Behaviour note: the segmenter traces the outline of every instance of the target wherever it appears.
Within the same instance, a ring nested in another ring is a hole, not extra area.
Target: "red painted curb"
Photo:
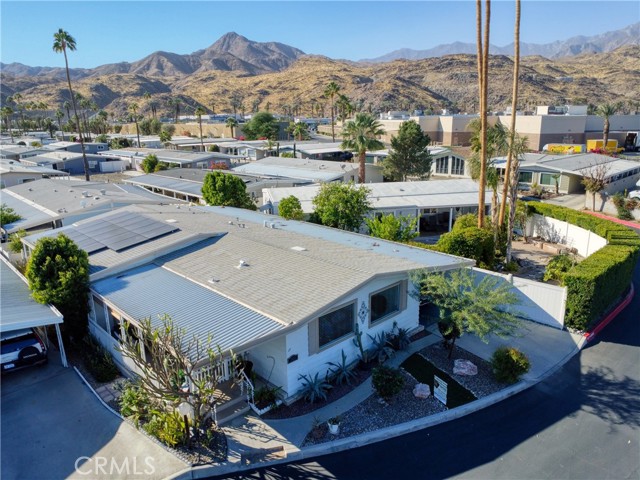
[[[596,212],[586,210],[582,210],[581,212],[600,218],[604,219],[620,224],[633,228],[640,228],[640,223],[636,222],[629,221],[623,220],[603,214]]]
[[[633,298],[635,293],[635,289],[633,283],[631,283],[629,292],[625,298],[618,304],[616,308],[605,317],[593,330],[589,332],[585,332],[583,336],[584,336],[587,342],[589,342],[604,328],[619,315],[624,308],[626,308]]]

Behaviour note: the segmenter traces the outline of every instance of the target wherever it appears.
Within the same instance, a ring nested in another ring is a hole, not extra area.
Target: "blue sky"
[[[161,50],[184,54],[208,47],[226,32],[234,31],[254,41],[276,41],[290,45],[309,53],[354,60],[379,56],[400,48],[424,49],[451,42],[475,42],[475,2],[470,0],[428,1],[301,1],[161,1],[12,1],[0,0],[0,60],[5,63],[18,62],[32,66],[64,66],[63,56],[52,52],[52,35],[59,28],[66,30],[76,39],[78,50],[70,54],[70,66],[91,68],[102,64],[138,60],[155,51]],[[579,35],[594,35],[621,28],[640,20],[638,1],[544,1],[522,0],[521,42],[546,43]],[[511,43],[513,38],[514,1],[493,0],[492,8],[491,43],[500,46]]]

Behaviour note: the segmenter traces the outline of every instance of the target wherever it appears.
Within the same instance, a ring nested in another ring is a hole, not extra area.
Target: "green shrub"
[[[572,256],[562,253],[564,254],[557,255],[552,258],[547,265],[543,279],[545,281],[554,280],[562,282],[567,271],[577,264],[576,260]]]
[[[399,393],[402,389],[405,381],[400,369],[381,365],[374,368],[372,372],[372,384],[377,394],[382,398],[387,401]]]
[[[279,392],[281,391],[281,387],[264,385],[255,390],[254,395],[254,401],[255,405],[259,408],[264,408],[270,405],[274,407],[276,406],[278,399]]]
[[[174,447],[186,444],[186,430],[184,420],[180,413],[176,411],[169,413],[155,410],[152,413],[148,423],[144,424],[143,429],[148,433],[170,447]]]
[[[8,245],[9,250],[14,253],[21,253],[23,249],[23,245],[21,239],[26,236],[27,232],[22,229],[10,235]]]
[[[495,246],[492,232],[474,226],[452,231],[441,236],[437,245],[443,252],[476,260],[479,267],[486,268],[491,268],[494,262],[495,254]]]
[[[477,214],[468,213],[470,214],[461,215],[455,218],[455,222],[453,224],[452,231],[463,230],[461,229],[472,227],[477,227],[478,219]]]
[[[530,368],[530,363],[526,355],[514,348],[510,347],[501,347],[496,349],[491,359],[491,363],[495,377],[500,382],[512,384],[518,381],[520,376],[528,372]]]
[[[608,220],[555,205],[540,203],[530,204],[533,213],[565,221],[590,231],[607,240],[608,244],[566,272],[563,281],[567,289],[567,302],[565,320],[567,326],[584,330],[626,291],[630,284],[634,268],[640,253],[640,238],[632,229]]]
[[[142,421],[147,421],[151,405],[150,400],[147,394],[137,383],[128,381],[123,386],[121,390],[122,393],[119,399],[120,411],[123,416],[130,417],[136,426],[137,428],[141,420]]]
[[[97,381],[102,383],[111,381],[117,378],[120,373],[110,353],[96,340],[90,334],[84,338],[83,342],[82,351],[85,365],[95,379]]]

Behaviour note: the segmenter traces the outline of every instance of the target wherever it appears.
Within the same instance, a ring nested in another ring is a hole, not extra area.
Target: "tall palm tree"
[[[514,145],[515,137],[516,120],[518,93],[518,79],[519,71],[520,49],[519,41],[520,33],[521,0],[516,0],[515,22],[514,29],[514,63],[512,93],[512,97],[511,120],[509,134],[509,143],[510,147]],[[504,224],[506,209],[506,201],[509,190],[509,185],[511,178],[511,173],[513,154],[513,149],[509,148],[505,170],[502,194],[502,202],[500,205],[500,211],[498,219],[499,228]],[[511,209],[516,207],[512,204]]]
[[[63,107],[66,111],[67,115],[67,122],[70,122],[71,120],[70,112],[71,104],[68,100],[63,103]]]
[[[178,122],[180,111],[181,99],[176,97],[177,98],[169,98],[168,102],[167,102],[169,105],[174,107],[174,123],[177,124]]]
[[[334,127],[335,119],[334,104],[334,100],[335,96],[339,93],[340,87],[334,82],[330,82],[326,87],[324,91],[324,96],[329,98],[331,102],[331,121],[332,137],[332,141],[335,142],[335,132]]]
[[[71,83],[67,55],[67,49],[74,52],[76,49],[76,43],[74,38],[67,32],[61,28],[53,35],[54,37],[53,50],[57,53],[63,52],[64,55],[67,81],[70,94],[72,100],[76,123],[76,127],[79,134],[83,158],[83,161],[86,181],[90,180],[89,166],[85,151],[84,142],[81,131],[79,118],[77,114],[77,109]]]
[[[520,159],[522,155],[528,151],[528,141],[527,137],[521,137],[513,132],[511,135],[511,142],[509,148],[509,152],[513,157],[513,163],[510,174],[509,189],[509,202],[510,206],[508,224],[506,254],[505,256],[507,265],[511,261],[512,253],[512,240],[516,217],[517,193]],[[503,199],[503,205],[507,201]]]
[[[228,117],[225,123],[227,127],[229,127],[231,130],[231,136],[235,138],[234,131],[235,127],[237,127],[238,123],[236,119],[233,117]]]
[[[616,114],[620,109],[620,104],[618,103],[614,104],[607,103],[600,105],[596,108],[596,115],[603,117],[604,121],[603,132],[603,149],[607,150],[608,138],[609,140],[610,121],[610,117]]]
[[[202,115],[206,113],[206,112],[203,107],[200,106],[195,109],[195,114],[197,117],[199,124],[200,135],[201,145],[201,151],[204,152],[205,150],[203,141],[202,122]]]
[[[372,116],[366,113],[358,113],[353,121],[349,121],[344,125],[342,130],[343,140],[340,148],[353,150],[357,151],[359,158],[359,183],[365,183],[365,158],[367,150],[379,150],[385,147],[378,137],[385,134],[385,130],[382,127],[381,123]]]
[[[478,207],[478,227],[482,228],[484,224],[485,210],[485,187],[486,183],[487,143],[487,108],[489,44],[490,8],[490,0],[485,0],[485,13],[484,38],[482,34],[482,0],[476,0],[476,28],[478,75],[480,107],[481,129],[480,171],[479,184]]]
[[[12,116],[14,112],[12,108],[6,105],[1,107],[0,112],[2,118],[5,122],[6,128],[9,131],[11,139],[11,142],[13,142],[13,134],[10,123],[11,116]]]
[[[131,116],[132,118],[135,122],[136,126],[136,130],[138,143],[138,147],[141,148],[142,146],[140,140],[138,118],[137,109],[138,111],[138,104],[134,102],[128,106],[128,110],[131,112]]]
[[[308,126],[306,122],[298,121],[294,126],[292,132],[294,136],[298,141],[307,140],[310,138]]]

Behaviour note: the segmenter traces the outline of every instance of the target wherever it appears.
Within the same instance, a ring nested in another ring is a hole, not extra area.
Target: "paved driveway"
[[[163,478],[187,467],[184,463],[105,409],[72,368],[63,368],[54,354],[50,356],[50,362],[48,366],[31,368],[3,376],[1,382],[1,471],[3,480],[17,479],[110,478]]]

